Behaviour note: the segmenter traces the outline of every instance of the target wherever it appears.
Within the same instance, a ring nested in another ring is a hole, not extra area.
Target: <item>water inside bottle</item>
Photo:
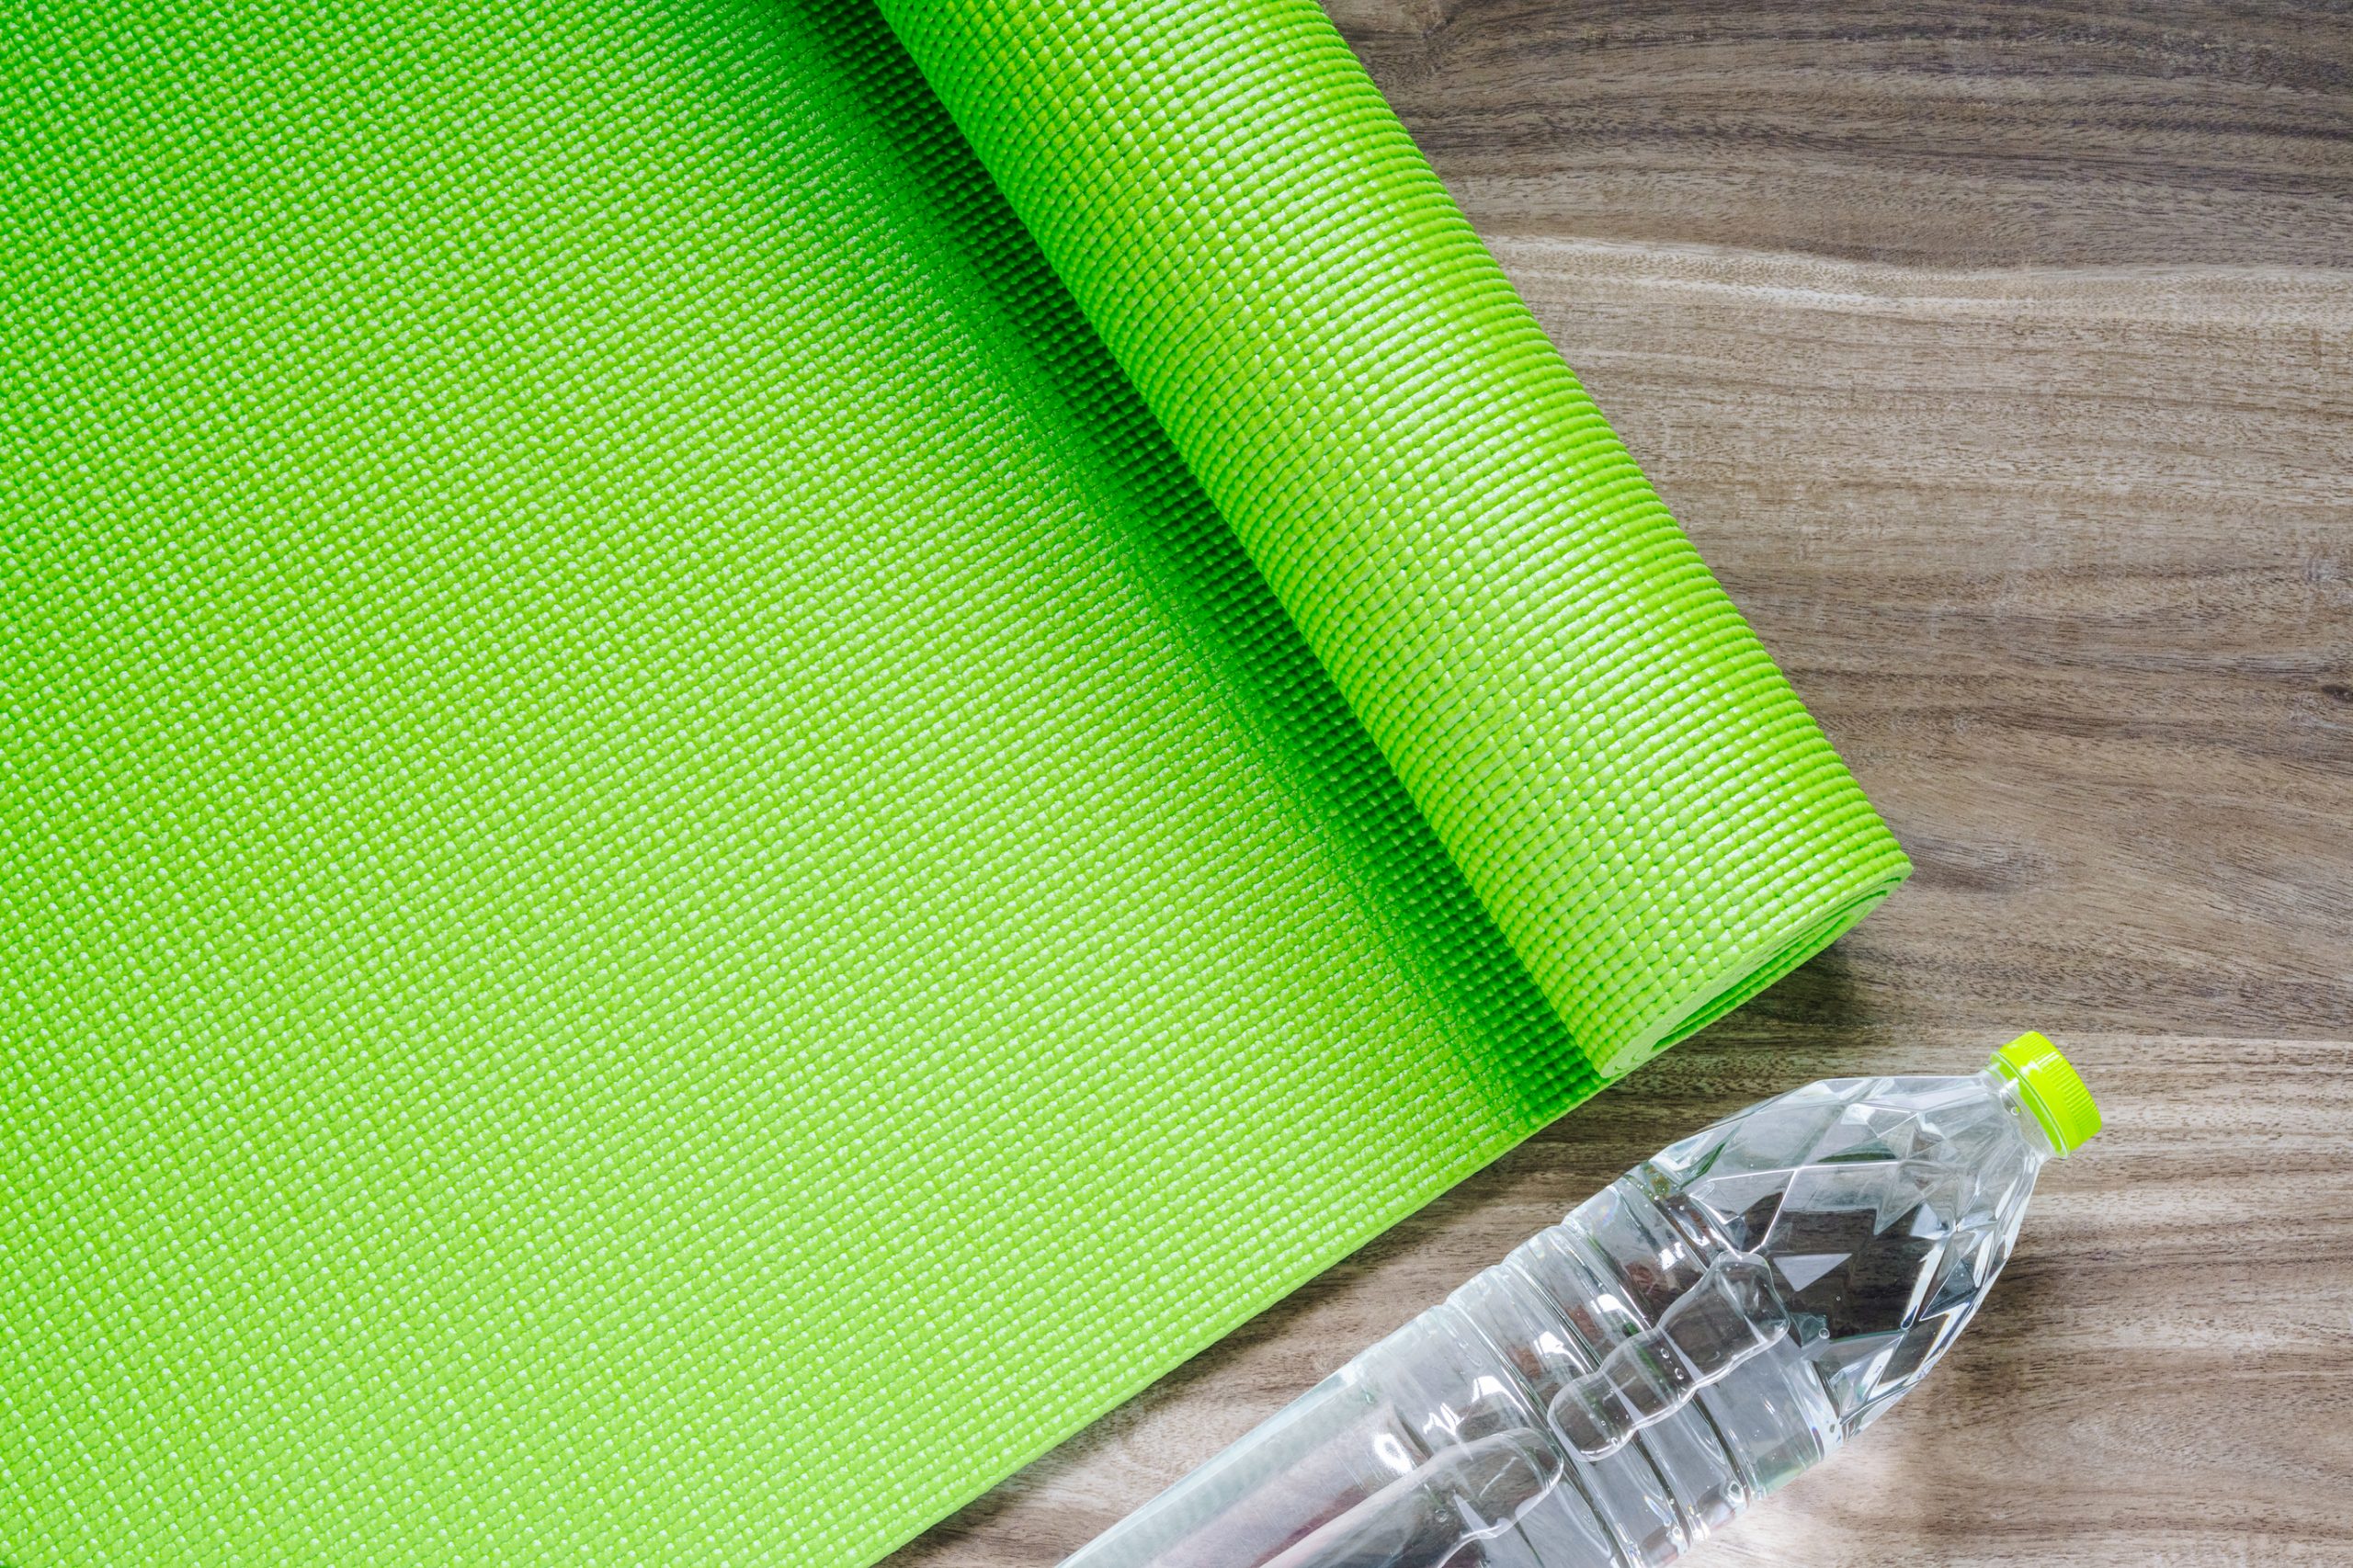
[[[2011,1248],[2039,1168],[2098,1127],[2087,1093],[2046,1040],[2028,1036],[1975,1075],[1835,1080],[1806,1085],[1670,1145],[1345,1369],[1070,1562],[1072,1568],[1650,1568],[1672,1560],[1870,1424],[1925,1374],[1975,1311]]]

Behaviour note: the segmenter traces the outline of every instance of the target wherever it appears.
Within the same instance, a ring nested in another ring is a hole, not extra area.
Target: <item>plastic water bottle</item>
[[[2009,1254],[2038,1171],[2097,1132],[2100,1118],[2083,1082],[2047,1040],[2029,1033],[1972,1075],[1827,1080],[1775,1097],[1666,1148],[1353,1362],[1068,1561],[1066,1568],[1630,1568],[1672,1560],[1870,1424],[1924,1375],[1969,1320]]]

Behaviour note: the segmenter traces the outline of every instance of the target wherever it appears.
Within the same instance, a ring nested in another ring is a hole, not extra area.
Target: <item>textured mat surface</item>
[[[909,6],[905,38],[963,132],[870,5],[684,1],[478,15],[416,6],[13,7],[0,52],[0,1560],[13,1563],[860,1562],[873,1557],[1566,1108],[1615,1069],[1828,939],[1903,872],[1902,858],[1312,6],[1247,0],[987,13]]]

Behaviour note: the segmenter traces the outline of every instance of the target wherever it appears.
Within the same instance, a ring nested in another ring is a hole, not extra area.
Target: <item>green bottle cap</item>
[[[2059,1155],[2064,1157],[2101,1131],[2102,1119],[2089,1090],[2072,1065],[2043,1035],[2029,1031],[1994,1053],[1992,1069],[2019,1085],[2022,1099],[2049,1134]]]

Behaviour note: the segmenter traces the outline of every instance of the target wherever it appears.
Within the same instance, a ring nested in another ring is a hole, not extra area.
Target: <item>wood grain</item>
[[[1969,1068],[2019,1026],[2057,1034],[2099,1094],[2109,1129],[2085,1156],[2053,1168],[1989,1307],[1928,1382],[1858,1445],[1693,1556],[1695,1564],[2353,1564],[2353,11],[2337,5],[1748,5],[1736,0],[1334,0],[1333,10],[1417,137],[1915,855],[1916,879],[1839,947],[1742,1012],[1627,1080],[913,1544],[899,1568],[1050,1564],[1643,1155],[1714,1117],[1815,1076]]]

